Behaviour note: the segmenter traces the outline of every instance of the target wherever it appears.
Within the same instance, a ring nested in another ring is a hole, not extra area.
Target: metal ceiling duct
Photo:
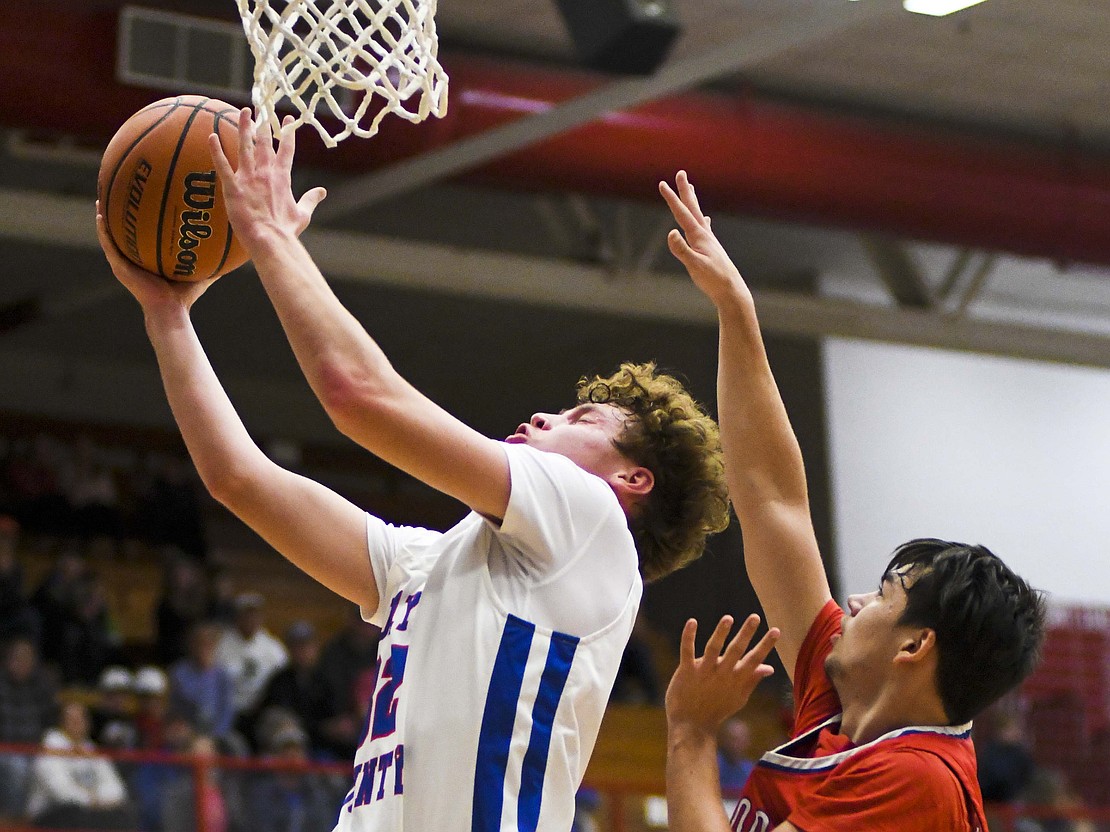
[[[711,209],[825,225],[875,231],[957,245],[993,249],[1060,260],[1110,264],[1110,155],[1030,141],[947,130],[932,125],[884,120],[780,102],[741,91],[731,94],[689,93],[616,114],[513,153],[460,177],[464,181],[525,190],[554,189],[656,200],[656,182],[686,168]],[[105,143],[122,121],[161,93],[121,85],[115,78],[116,11],[30,3],[14,5],[0,34],[0,72],[6,80],[0,102],[0,124],[66,134]],[[300,150],[302,164],[362,173],[540,111],[607,82],[600,76],[447,53],[441,57],[452,79],[448,116],[416,126],[392,118],[373,140],[347,140],[334,150],[326,150],[306,132]]]

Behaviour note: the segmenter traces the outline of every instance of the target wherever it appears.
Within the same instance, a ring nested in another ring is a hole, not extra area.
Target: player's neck
[[[913,726],[947,726],[948,721],[940,702],[934,693],[918,694],[903,690],[886,689],[871,701],[845,702],[839,733],[850,738],[855,745],[860,745],[874,740],[892,731]]]

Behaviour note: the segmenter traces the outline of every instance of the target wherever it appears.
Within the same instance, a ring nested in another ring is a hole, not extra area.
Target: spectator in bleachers
[[[7,474],[14,512],[22,527],[33,535],[56,540],[71,533],[71,507],[62,492],[61,485],[69,454],[61,443],[41,433],[29,443],[22,439],[15,443]]]
[[[72,511],[73,532],[86,549],[95,542],[103,540],[110,544],[112,555],[120,552],[123,535],[123,523],[120,510],[120,495],[113,470],[102,457],[102,451],[86,437],[82,437],[76,445],[71,475],[65,485],[66,495]]]
[[[19,636],[11,640],[6,649],[3,666],[0,670],[0,743],[15,744],[38,744],[57,716],[57,688],[50,674],[40,666],[37,647],[29,637]],[[0,753],[0,815],[10,816],[22,811],[27,780],[31,759],[25,755],[14,753]]]
[[[97,685],[97,700],[95,706],[90,710],[91,736],[99,746],[119,749],[132,749],[138,746],[138,730],[131,713],[131,707],[135,676],[125,667],[114,665],[103,669]]]
[[[1096,828],[1089,818],[1075,816],[1083,807],[1082,802],[1062,771],[1050,768],[1038,768],[1033,773],[1024,794],[1025,804],[1031,809],[1042,809],[1057,810],[1046,815],[1038,812],[1036,816],[1020,818],[1015,824],[1015,832],[1096,832]]]
[[[978,779],[984,801],[994,803],[1011,803],[1018,800],[1029,784],[1036,766],[1023,725],[1017,715],[1010,711],[996,710],[979,721],[985,733],[982,739],[976,741],[976,754],[978,762]]]
[[[158,832],[163,826],[163,807],[164,797],[171,785],[190,776],[190,769],[176,762],[169,762],[164,759],[153,759],[144,761],[133,767],[128,777],[128,782],[137,804],[140,828],[146,832]],[[198,735],[189,721],[182,715],[169,712],[164,723],[161,744],[148,749],[170,755],[187,755],[194,740]]]
[[[312,832],[333,827],[336,813],[334,798],[320,774],[291,770],[259,773],[252,780],[248,800],[252,832]],[[304,731],[295,726],[288,726],[271,736],[266,750],[268,758],[295,765],[308,762],[308,738]]]
[[[259,712],[274,706],[283,708],[297,715],[301,725],[308,733],[310,746],[314,752],[322,748],[321,727],[325,720],[334,715],[334,710],[319,671],[320,643],[315,630],[309,622],[303,620],[292,623],[285,635],[285,642],[289,651],[290,663],[270,680],[259,704]]]
[[[18,554],[20,528],[18,522],[11,515],[1,514],[0,519],[0,642],[16,635],[27,635],[38,643],[41,637],[41,620],[38,613],[30,603],[25,591],[23,569]]]
[[[231,677],[216,660],[216,652],[220,637],[220,629],[214,623],[204,621],[194,624],[190,632],[188,655],[173,665],[170,671],[170,709],[186,717],[197,732],[209,734],[221,741],[227,740],[232,732],[234,718],[233,689]]]
[[[121,637],[109,613],[107,591],[103,581],[91,575],[87,575],[78,582],[71,612],[61,624],[58,648],[58,661],[64,683],[94,686],[104,668],[121,660]]]
[[[95,753],[95,747],[89,737],[90,724],[85,706],[77,701],[63,705],[59,727],[47,731],[42,743],[44,750],[80,752],[76,755],[41,754],[33,763],[27,808],[28,817],[38,826],[53,829],[77,829],[130,830],[136,827],[137,817],[134,807],[129,801],[124,783],[110,760]]]
[[[194,625],[207,616],[208,596],[201,568],[195,560],[180,555],[167,563],[162,594],[156,609],[155,630],[156,634],[155,655],[157,662],[168,667],[186,655],[188,635]]]
[[[136,507],[140,536],[154,545],[175,548],[196,559],[203,560],[206,555],[206,544],[198,497],[194,482],[192,467],[179,459],[161,454],[151,454],[145,461],[145,472],[137,486]]]
[[[288,664],[289,658],[285,646],[263,626],[264,599],[259,593],[248,592],[237,595],[235,625],[224,632],[218,646],[216,660],[229,674],[233,683],[235,712],[242,720],[239,729],[249,734],[249,722],[271,678]]]
[[[196,793],[197,777],[193,771],[178,776],[161,791],[159,829],[163,832],[197,832],[196,812],[198,803],[203,807],[203,832],[226,832],[231,826],[232,809],[221,785],[221,771],[214,765],[205,768],[199,783],[201,793],[198,800]],[[211,737],[202,734],[193,737],[185,751],[190,755],[214,762],[218,755],[217,745]]]
[[[209,572],[208,583],[208,599],[207,614],[210,619],[218,622],[228,627],[234,626],[236,617],[236,593],[234,577],[226,568],[219,567]]]
[[[161,668],[151,666],[141,667],[136,673],[133,687],[136,703],[135,716],[134,720],[138,737],[137,748],[153,750],[162,748],[168,712],[168,678]]]
[[[70,618],[75,607],[79,590],[88,572],[86,561],[76,549],[67,547],[61,550],[51,568],[43,578],[29,600],[35,608],[42,623],[42,657],[45,662],[59,666],[62,660],[61,651],[64,627]]]
[[[641,615],[634,624],[633,629],[622,656],[610,699],[614,702],[630,704],[662,705],[661,695],[662,689],[649,641],[648,626]]]
[[[335,709],[335,713],[320,725],[321,739],[329,752],[344,760],[352,758],[356,750],[363,719],[367,711],[366,690],[371,687],[376,663],[380,630],[363,620],[357,606],[352,605],[345,626],[325,646],[320,656],[319,669],[327,694]]]
[[[738,716],[734,716],[723,722],[718,732],[718,749],[717,756],[721,788],[726,796],[736,797],[744,786],[754,767],[754,762],[750,757],[751,732],[747,722]]]

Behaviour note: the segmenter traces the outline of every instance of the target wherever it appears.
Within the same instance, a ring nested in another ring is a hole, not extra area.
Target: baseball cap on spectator
[[[314,638],[316,633],[314,628],[310,622],[303,620],[298,620],[291,624],[286,632],[285,637],[286,642],[290,644],[308,641]]]
[[[99,690],[106,692],[132,691],[134,684],[134,677],[130,671],[120,666],[109,666],[103,671],[100,677],[98,685]]]
[[[148,666],[140,669],[135,676],[133,689],[139,695],[161,695],[167,691],[168,684],[166,675],[160,668]]]

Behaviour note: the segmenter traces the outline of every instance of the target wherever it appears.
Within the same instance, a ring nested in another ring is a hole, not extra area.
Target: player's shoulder
[[[962,801],[963,790],[957,770],[963,767],[963,755],[962,740],[926,733],[909,733],[880,742],[865,753],[854,755],[845,761],[844,770],[873,781],[881,781],[889,786],[904,784],[925,793],[948,793]]]

